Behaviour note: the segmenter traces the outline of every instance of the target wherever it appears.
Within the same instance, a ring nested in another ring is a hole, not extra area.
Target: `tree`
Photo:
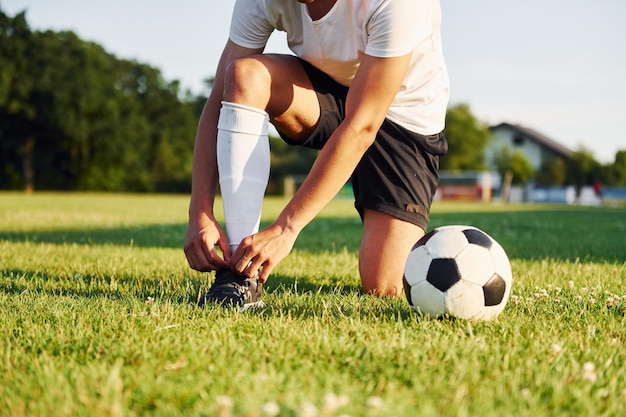
[[[581,185],[586,184],[592,184],[595,180],[600,178],[601,164],[596,160],[591,151],[582,148],[573,152],[567,162],[567,173],[566,182],[569,184],[577,184]]]
[[[543,162],[535,178],[537,183],[541,185],[564,185],[565,183],[567,173],[566,170],[566,164],[563,158],[558,157],[556,158],[548,159]]]
[[[503,147],[495,156],[494,161],[497,169],[502,178],[506,178],[507,174],[512,176],[511,180],[512,184],[525,184],[534,176],[534,168],[523,152],[518,150],[512,151],[507,147]]]
[[[0,130],[0,188],[11,188],[40,189],[131,191],[185,191],[189,189],[194,136],[196,125],[195,102],[182,100],[178,81],[166,82],[158,69],[134,61],[120,60],[97,44],[83,41],[71,32],[31,31],[22,12],[12,19],[0,11]]]
[[[485,169],[485,160],[484,155],[485,149],[489,142],[490,134],[487,124],[479,121],[472,114],[469,105],[465,104],[459,104],[448,109],[446,116],[446,126],[445,131],[449,146],[447,155],[440,159],[440,165],[442,170],[481,170]]]
[[[34,171],[33,152],[36,140],[31,132],[35,129],[27,129],[35,116],[35,107],[31,101],[31,92],[34,80],[29,74],[29,53],[33,44],[32,33],[26,21],[25,13],[21,13],[12,18],[0,11],[0,72],[0,146],[1,152],[0,161],[3,168],[0,174],[0,181],[16,186],[23,179],[26,191],[32,191]]]
[[[603,171],[602,179],[604,183],[608,185],[619,186],[626,186],[626,150],[619,150],[615,156],[614,162],[606,166],[602,167],[602,173]]]
[[[318,154],[318,150],[296,146],[291,146],[278,137],[270,137],[271,157],[271,169],[270,178],[268,186],[268,193],[283,193],[283,180],[288,176],[306,176],[309,172]]]

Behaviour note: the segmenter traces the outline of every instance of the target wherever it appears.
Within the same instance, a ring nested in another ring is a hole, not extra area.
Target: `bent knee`
[[[382,297],[399,297],[404,295],[404,290],[401,276],[388,276],[384,274],[377,274],[365,273],[361,272],[362,289],[367,294]]]
[[[236,59],[230,62],[226,69],[223,100],[256,106],[265,105],[268,99],[270,90],[271,79],[267,69],[260,60],[253,56]]]

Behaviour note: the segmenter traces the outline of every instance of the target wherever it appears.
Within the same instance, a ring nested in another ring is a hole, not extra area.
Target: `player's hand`
[[[265,282],[276,265],[289,254],[294,244],[297,237],[297,233],[281,227],[275,223],[257,233],[247,237],[242,240],[237,249],[230,259],[230,265],[232,269],[245,276],[252,277],[258,272],[260,283]]]
[[[198,220],[190,220],[188,225],[185,242],[184,251],[190,267],[201,272],[207,272],[221,269],[228,268],[231,255],[231,252],[227,236],[215,219],[207,215],[202,215]],[[224,257],[222,258],[216,249],[216,245],[220,248]]]

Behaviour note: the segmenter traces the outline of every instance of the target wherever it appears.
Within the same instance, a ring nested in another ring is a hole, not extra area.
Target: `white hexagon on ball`
[[[462,279],[483,286],[491,277],[495,271],[494,264],[490,250],[484,247],[473,244],[468,244],[457,256],[455,259]]]
[[[411,271],[410,275],[403,277],[409,285],[416,285],[418,282],[426,279],[428,269],[432,259],[432,256],[425,246],[420,246],[412,250],[407,259],[405,271]]]
[[[443,293],[426,281],[421,281],[410,288],[410,303],[415,311],[420,314],[433,317],[438,317],[445,314],[445,302]]]
[[[433,258],[453,258],[468,245],[468,242],[464,235],[458,231],[455,227],[449,227],[445,228],[444,227],[437,229],[437,233],[436,233],[427,241],[426,245]]]
[[[482,287],[473,283],[462,280],[458,282],[446,292],[444,299],[447,313],[454,317],[464,319],[472,319],[478,316],[484,307]]]

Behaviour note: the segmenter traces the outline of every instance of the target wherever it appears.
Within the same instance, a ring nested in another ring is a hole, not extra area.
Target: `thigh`
[[[230,64],[226,72],[224,95],[224,100],[266,109],[272,123],[279,130],[295,140],[308,137],[315,127],[319,119],[320,115],[318,100],[312,84],[299,59],[293,56],[274,54],[260,54],[237,59]]]
[[[443,134],[424,136],[408,131],[386,119],[379,131],[375,141],[362,158],[352,176],[352,182],[355,198],[355,205],[362,216],[364,209],[379,211],[426,229],[430,207],[438,182],[439,155],[448,147]]]
[[[278,132],[285,142],[292,145],[300,145],[314,149],[322,149],[332,134],[342,122],[345,117],[345,104],[347,95],[349,88],[338,83],[329,76],[306,61],[299,59],[311,83],[316,95],[319,108],[319,118],[315,128],[306,137],[294,138],[287,133],[278,129]]]

